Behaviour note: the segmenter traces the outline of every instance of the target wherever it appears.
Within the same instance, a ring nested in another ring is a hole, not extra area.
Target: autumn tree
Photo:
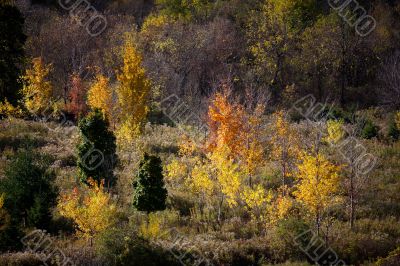
[[[200,200],[209,204],[212,204],[212,197],[217,193],[218,185],[215,179],[212,174],[212,167],[207,160],[203,160],[197,159],[195,164],[191,170],[190,177],[188,181],[186,181],[187,185],[194,194],[199,196]]]
[[[58,204],[58,208],[61,214],[66,217],[72,219],[76,226],[77,234],[91,241],[95,236],[111,227],[116,223],[118,210],[116,205],[113,201],[111,195],[104,190],[104,183],[103,181],[99,183],[89,178],[88,182],[91,187],[84,187],[80,189],[76,188],[73,191],[63,194],[59,200]]]
[[[298,134],[294,128],[290,124],[285,115],[283,111],[278,111],[274,116],[273,130],[270,142],[271,146],[271,154],[272,160],[277,162],[280,168],[282,184],[282,187],[288,187],[290,179],[293,175],[294,167],[300,152],[299,143],[299,138]],[[285,189],[281,192],[286,194]]]
[[[327,123],[327,135],[324,139],[326,142],[332,145],[336,145],[337,144],[343,139],[345,135],[344,124],[343,120],[328,120]]]
[[[138,172],[133,182],[133,186],[134,192],[132,201],[134,208],[140,211],[144,211],[148,213],[166,209],[167,191],[165,187],[164,182],[161,163],[161,159],[159,157],[146,154],[144,154],[143,158],[140,163]]]
[[[117,133],[118,139],[131,140],[140,133],[149,110],[148,102],[150,94],[151,85],[149,80],[146,75],[145,70],[142,66],[142,57],[137,50],[132,37],[127,36],[123,50],[123,65],[117,76],[120,85],[117,88],[117,92],[119,107],[119,120],[120,124]]]
[[[96,109],[90,113],[84,118],[80,120],[78,125],[80,132],[81,140],[77,147],[78,153],[77,165],[79,170],[81,181],[86,182],[90,177],[98,183],[104,179],[107,187],[108,188],[115,183],[113,171],[117,163],[116,146],[116,139],[112,131],[110,131],[108,121],[100,110]]]
[[[298,164],[298,172],[296,176],[298,183],[296,186],[296,190],[294,194],[297,200],[303,204],[314,218],[318,235],[319,233],[324,216],[330,207],[337,202],[341,178],[340,173],[341,168],[328,160],[323,154],[319,153],[312,155],[304,153],[302,157],[302,162]]]
[[[210,131],[207,146],[208,151],[213,151],[223,146],[226,146],[232,154],[230,155],[236,158],[240,154],[243,143],[241,141],[242,132],[244,131],[244,125],[245,111],[244,107],[237,102],[232,103],[229,97],[231,97],[231,91],[229,86],[224,83],[222,92],[217,92],[211,101],[208,112],[208,123]]]
[[[266,143],[264,136],[266,132],[262,126],[263,121],[262,118],[265,108],[264,104],[257,104],[254,110],[247,110],[245,116],[245,120],[244,131],[241,132],[242,136],[243,146],[240,153],[244,164],[244,169],[246,174],[249,178],[249,184],[251,188],[253,184],[252,178],[256,173],[257,168],[261,166],[265,158],[265,149],[264,147]]]
[[[0,47],[0,102],[3,102],[7,99],[10,104],[15,105],[20,97],[19,93],[22,87],[19,78],[22,73],[20,67],[22,65],[24,58],[24,44],[26,40],[26,37],[24,33],[24,19],[17,6],[12,5],[10,1],[2,1],[0,3],[0,38],[1,42]]]
[[[71,86],[69,92],[69,98],[70,102],[67,105],[67,109],[77,120],[83,116],[84,116],[87,111],[86,97],[87,95],[87,89],[80,76],[74,73],[71,77]]]
[[[22,91],[24,103],[26,107],[31,113],[36,114],[41,114],[48,108],[52,101],[53,87],[51,83],[48,78],[52,67],[51,64],[45,64],[42,58],[39,57],[32,60],[32,67],[26,70],[25,74],[22,78],[24,82],[24,86]]]
[[[113,97],[111,87],[110,89],[109,79],[103,75],[97,74],[95,80],[90,87],[88,93],[87,102],[89,106],[92,110],[97,109],[101,110],[108,119],[112,119],[112,99]]]
[[[244,169],[249,177],[249,184],[252,185],[251,176],[254,175],[256,168],[262,163],[264,156],[264,150],[263,145],[265,144],[262,139],[263,129],[261,126],[263,113],[265,108],[263,104],[257,104],[253,109],[247,108],[236,100],[231,100],[231,90],[228,84],[223,84],[222,92],[218,92],[211,100],[208,112],[208,123],[210,131],[210,136],[208,142],[208,151],[214,152],[224,146],[228,147],[231,158],[241,161],[244,165]]]
[[[226,201],[230,207],[236,207],[240,201],[240,194],[242,187],[244,183],[244,179],[245,175],[240,167],[230,155],[231,153],[228,147],[224,146],[218,149],[213,151],[210,155],[210,159],[211,163],[215,170],[216,180],[217,178],[219,188],[223,194]]]

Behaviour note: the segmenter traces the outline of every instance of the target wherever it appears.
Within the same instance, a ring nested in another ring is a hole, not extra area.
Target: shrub
[[[135,232],[129,228],[124,227],[122,228],[113,228],[102,233],[98,238],[96,242],[96,250],[100,257],[101,257],[106,261],[107,265],[133,265],[181,265],[174,260],[169,252],[165,251],[158,247],[151,246],[149,242],[137,236]]]
[[[8,266],[39,266],[43,265],[43,261],[35,254],[30,253],[26,252],[20,252],[16,253],[8,253],[0,255],[0,259],[1,265]]]
[[[397,141],[398,140],[400,135],[400,131],[395,121],[391,121],[389,125],[388,133],[388,137],[395,141]]]
[[[79,126],[81,137],[81,141],[78,145],[78,158],[77,163],[79,170],[81,181],[86,183],[89,177],[93,178],[98,184],[103,179],[105,180],[105,184],[108,188],[115,183],[113,171],[116,165],[117,160],[116,149],[116,139],[113,133],[108,128],[109,125],[107,119],[105,119],[103,113],[97,109],[89,114],[79,122]]]
[[[9,101],[5,98],[4,102],[0,102],[0,118],[5,117],[22,117],[23,115],[23,110],[18,106],[14,106],[8,102]]]
[[[50,165],[50,161],[48,157],[41,156],[31,151],[20,151],[12,160],[5,172],[5,178],[0,181],[0,192],[5,194],[4,206],[9,213],[13,222],[21,225],[23,221],[27,221],[29,226],[35,226],[39,228],[47,229],[48,225],[51,220],[51,208],[55,206],[58,193],[57,189],[53,184],[55,177],[54,172],[48,170]]]
[[[61,215],[62,215],[73,220],[76,225],[77,233],[90,241],[94,236],[111,227],[118,221],[118,212],[116,204],[113,201],[110,194],[104,191],[103,183],[101,182],[99,186],[92,179],[88,179],[90,187],[81,192],[76,188],[69,193],[63,194],[59,201],[58,206]]]
[[[21,244],[20,239],[22,236],[22,234],[15,225],[11,223],[11,221],[9,213],[4,208],[4,194],[0,196],[0,251],[13,251],[18,250],[21,248]]]
[[[166,208],[167,191],[164,184],[163,176],[162,172],[161,159],[158,157],[145,154],[139,166],[139,170],[137,175],[133,183],[134,192],[133,199],[133,205],[137,210],[141,211],[152,212],[162,210]]]
[[[361,133],[361,137],[362,137],[366,139],[370,139],[378,136],[378,133],[379,129],[371,120],[367,120],[365,123]]]

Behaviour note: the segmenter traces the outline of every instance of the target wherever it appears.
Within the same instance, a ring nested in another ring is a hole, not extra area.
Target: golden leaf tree
[[[112,201],[110,194],[104,191],[104,182],[101,182],[99,186],[94,180],[89,180],[91,187],[85,187],[84,191],[79,191],[76,187],[72,192],[62,195],[58,203],[59,210],[62,215],[73,220],[76,225],[77,234],[91,241],[93,237],[114,225],[116,221],[117,209],[116,205]]]
[[[244,129],[241,133],[241,138],[242,144],[240,152],[240,156],[243,163],[245,173],[249,178],[249,186],[252,187],[253,186],[252,177],[256,172],[257,168],[263,164],[264,159],[264,148],[265,144],[263,140],[264,131],[261,126],[263,122],[261,117],[265,109],[265,106],[259,103],[253,111],[248,110],[245,115],[244,125]]]
[[[88,99],[87,97],[88,104],[91,109],[100,109],[107,118],[111,120],[112,106],[112,91],[110,87],[108,78],[101,74],[97,74],[95,80],[89,89],[88,94]]]
[[[131,140],[137,136],[142,131],[143,124],[149,110],[148,102],[151,88],[150,80],[147,78],[145,70],[142,66],[142,57],[136,48],[132,37],[128,36],[126,39],[123,51],[123,65],[117,76],[119,83],[117,90],[118,101],[120,110],[118,115],[120,124],[118,129],[117,136],[120,139]]]
[[[303,204],[315,219],[318,235],[319,233],[324,214],[338,199],[337,195],[340,187],[340,183],[341,179],[340,172],[341,167],[334,164],[327,159],[323,154],[319,153],[315,155],[311,155],[304,153],[302,162],[298,166],[298,173],[296,177],[298,182],[294,194],[297,200]]]
[[[215,171],[219,187],[225,197],[227,202],[230,207],[234,207],[237,206],[240,199],[240,193],[242,189],[243,183],[244,174],[239,165],[235,163],[234,159],[229,156],[230,152],[226,146],[222,146],[220,149],[214,150],[214,152],[210,154],[210,160]]]
[[[271,154],[272,160],[276,161],[280,167],[281,172],[282,186],[284,188],[287,186],[288,179],[292,176],[295,162],[298,157],[299,153],[299,138],[297,133],[286,118],[283,111],[279,111],[274,115],[273,132],[272,137],[270,141],[271,143]],[[286,193],[286,189],[281,189],[284,196]]]
[[[41,57],[32,59],[32,67],[26,70],[26,74],[22,77],[24,85],[22,90],[23,96],[23,100],[26,107],[31,113],[36,114],[40,114],[47,109],[52,100],[53,88],[52,83],[48,80],[48,76],[52,68],[51,64],[46,65]]]
[[[343,129],[344,125],[344,122],[341,120],[328,120],[326,126],[327,124],[327,135],[324,139],[326,142],[332,145],[338,144],[343,138],[345,135],[345,130]]]

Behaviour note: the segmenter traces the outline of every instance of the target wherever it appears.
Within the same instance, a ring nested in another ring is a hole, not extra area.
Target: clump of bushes
[[[52,209],[55,205],[58,194],[58,190],[53,184],[55,177],[55,173],[49,169],[51,162],[49,157],[39,155],[30,150],[24,150],[18,152],[12,159],[5,171],[5,178],[0,180],[0,219],[2,223],[0,230],[0,250],[17,250],[22,247],[19,240],[22,235],[20,229],[24,227],[29,226],[44,229],[48,229],[51,223],[52,217]]]
[[[366,121],[362,129],[361,133],[361,137],[365,139],[371,139],[378,136],[379,128],[379,127],[374,124],[371,120],[366,120]]]
[[[395,121],[392,119],[390,122],[388,132],[388,136],[391,140],[396,141],[399,139],[400,135],[400,131]]]
[[[0,255],[0,259],[1,265],[14,266],[39,266],[43,265],[43,261],[40,258],[40,257],[35,254],[30,253],[26,252],[20,252],[16,253],[7,253]]]
[[[174,259],[172,253],[157,246],[138,236],[137,233],[126,225],[119,228],[114,228],[103,232],[96,240],[96,249],[98,256],[102,258],[108,265],[150,265],[148,266],[157,265],[180,265],[180,263]]]

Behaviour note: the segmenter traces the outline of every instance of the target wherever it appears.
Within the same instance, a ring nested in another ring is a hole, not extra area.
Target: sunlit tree
[[[89,180],[90,187],[84,187],[80,189],[76,188],[72,191],[63,194],[59,200],[58,204],[58,208],[61,214],[66,217],[72,219],[75,224],[77,233],[80,236],[90,240],[98,234],[105,231],[116,223],[118,210],[109,193],[105,192],[103,182],[98,183],[92,180]]]
[[[128,36],[126,39],[123,51],[123,65],[117,76],[120,85],[117,87],[118,105],[119,109],[118,114],[120,123],[117,134],[118,139],[131,140],[140,134],[149,109],[148,102],[150,94],[151,84],[142,65],[142,58],[135,45],[132,37]]]
[[[36,114],[40,114],[47,109],[51,103],[52,99],[53,91],[53,87],[48,77],[50,73],[52,68],[51,64],[45,64],[41,57],[32,59],[32,67],[26,70],[25,74],[22,78],[24,82],[24,86],[22,91],[24,103],[26,107],[31,113]]]
[[[288,185],[289,178],[293,177],[294,164],[295,164],[300,152],[299,145],[299,138],[298,134],[294,128],[290,124],[285,115],[283,111],[278,111],[274,116],[274,121],[272,131],[272,135],[270,140],[271,148],[271,156],[272,160],[277,162],[280,168],[282,184],[283,188]],[[283,194],[287,190],[282,190]]]
[[[98,74],[95,80],[90,87],[88,93],[87,101],[89,106],[92,110],[97,109],[101,110],[108,119],[112,119],[112,99],[113,97],[111,87],[110,89],[109,79],[103,75]]]
[[[340,172],[341,167],[330,162],[323,154],[319,153],[315,155],[303,154],[302,161],[298,166],[298,174],[295,176],[298,181],[294,194],[299,202],[301,202],[314,218],[318,234],[319,234],[322,221],[325,213],[333,204],[337,203],[341,179]]]

